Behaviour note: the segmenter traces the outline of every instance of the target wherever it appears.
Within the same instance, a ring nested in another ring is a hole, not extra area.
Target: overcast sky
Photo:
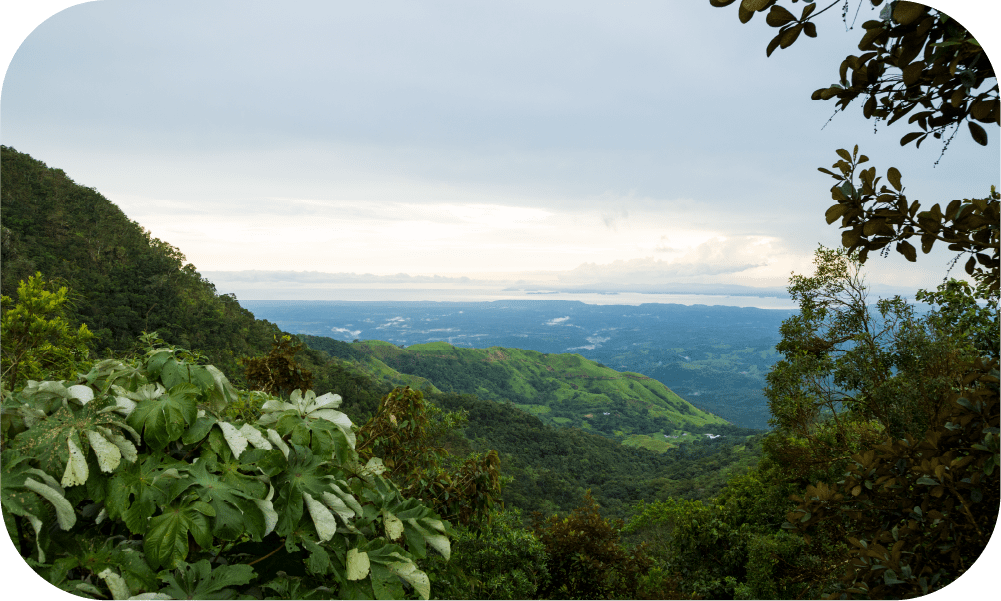
[[[819,19],[820,36],[765,57],[765,46],[774,33],[761,14],[742,26],[735,7],[713,8],[706,1],[307,2],[103,1],[77,5],[21,20],[38,24],[9,59],[0,97],[0,141],[101,192],[154,235],[178,247],[201,272],[268,270],[495,277],[550,271],[582,278],[632,273],[667,281],[783,286],[791,270],[807,273],[816,244],[838,245],[841,231],[824,223],[831,179],[816,170],[836,162],[835,149],[859,144],[882,174],[890,165],[901,169],[909,198],[927,203],[983,196],[1001,179],[1001,134],[989,127],[990,147],[982,148],[961,130],[936,168],[941,145],[930,139],[918,150],[897,144],[909,126],[874,127],[857,106],[830,121],[834,103],[809,100],[813,90],[835,83],[841,58],[855,51],[863,21],[876,17],[866,2],[847,34],[837,6]],[[910,265],[895,253],[888,259],[870,261],[871,280],[912,288],[936,286],[946,271],[949,255],[941,252]],[[973,1],[941,1],[998,57],[997,12]],[[15,12],[6,0],[4,18]]]

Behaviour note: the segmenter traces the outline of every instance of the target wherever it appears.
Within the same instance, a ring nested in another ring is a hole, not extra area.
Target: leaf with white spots
[[[62,486],[67,487],[84,484],[89,476],[89,469],[84,455],[71,436],[67,440],[69,455],[64,473],[61,482]]]
[[[91,447],[97,458],[101,471],[108,473],[113,472],[116,467],[120,464],[122,456],[120,449],[115,445],[107,440],[99,433],[95,431],[87,431],[86,435]]]
[[[370,561],[367,553],[356,549],[351,549],[347,551],[346,564],[346,576],[347,580],[362,580],[368,575],[370,567]]]

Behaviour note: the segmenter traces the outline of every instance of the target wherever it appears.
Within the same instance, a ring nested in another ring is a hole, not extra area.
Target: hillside
[[[619,372],[576,354],[548,354],[529,350],[495,347],[484,349],[461,348],[442,342],[419,344],[404,348],[383,341],[365,341],[350,344],[306,335],[303,339],[313,348],[322,349],[344,358],[423,378],[442,391],[473,394],[481,398],[510,403],[550,424],[575,427],[620,439],[627,443],[662,450],[695,433],[717,433],[728,421],[693,406],[658,381],[637,373]]]
[[[268,321],[256,319],[250,311],[241,307],[233,295],[218,295],[213,284],[201,277],[178,249],[154,237],[96,190],[76,183],[60,169],[52,168],[28,155],[5,146],[0,149],[0,213],[0,248],[4,260],[0,288],[5,295],[16,297],[17,283],[36,272],[69,288],[74,296],[71,316],[75,322],[85,323],[96,336],[94,347],[97,352],[123,353],[131,349],[140,332],[157,331],[167,342],[202,352],[238,384],[242,380],[237,358],[267,352],[274,336],[281,333],[278,327]]]
[[[634,373],[620,373],[577,355],[540,353],[507,348],[457,349],[446,344],[417,345],[404,349],[387,342],[348,343],[328,338],[305,336],[308,345],[295,359],[312,373],[316,394],[332,392],[344,397],[343,411],[361,425],[375,412],[381,398],[395,386],[407,385],[424,391],[442,410],[467,411],[470,420],[453,444],[478,451],[497,449],[503,457],[504,473],[513,479],[506,495],[511,506],[544,511],[570,511],[588,487],[611,513],[626,518],[634,501],[653,501],[668,494],[705,499],[723,486],[725,472],[754,463],[759,452],[743,445],[752,432],[728,425],[722,419],[696,409],[658,382]],[[273,323],[256,318],[230,295],[219,295],[174,246],[153,237],[96,190],[76,183],[66,173],[4,146],[0,173],[2,205],[2,287],[5,294],[13,294],[19,281],[38,271],[47,279],[68,286],[75,299],[69,315],[75,323],[86,323],[98,336],[93,358],[128,354],[142,331],[157,331],[168,342],[203,354],[238,384],[244,380],[238,358],[267,354],[274,337],[284,333]],[[683,427],[690,442],[669,453],[666,435],[680,435]],[[702,432],[727,434],[717,439],[696,435]]]

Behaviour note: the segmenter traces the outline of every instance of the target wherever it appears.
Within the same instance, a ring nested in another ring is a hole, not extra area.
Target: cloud
[[[445,284],[472,284],[476,282],[467,276],[454,277],[435,275],[426,276],[401,273],[389,275],[383,275],[348,273],[330,273],[311,271],[248,270],[244,271],[202,271],[201,275],[219,285],[242,284],[250,283],[264,285],[285,286],[307,285],[312,286],[327,284]]]
[[[545,323],[545,325],[557,325],[570,319],[569,315],[564,317],[556,318],[554,318]]]

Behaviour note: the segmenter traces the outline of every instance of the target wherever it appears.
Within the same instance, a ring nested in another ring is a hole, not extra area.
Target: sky
[[[941,145],[898,146],[907,124],[877,127],[856,107],[834,116],[834,103],[809,100],[813,90],[834,83],[841,58],[855,51],[863,21],[878,17],[865,2],[848,32],[837,7],[819,18],[820,35],[766,57],[765,47],[773,32],[761,14],[742,26],[735,7],[713,8],[706,1],[396,2],[107,1],[50,3],[50,12],[33,7],[17,48],[5,35],[7,69],[0,98],[0,142],[64,171],[79,184],[95,188],[151,233],[175,246],[216,284],[256,278],[262,287],[316,276],[343,283],[352,274],[459,277],[560,286],[654,287],[674,283],[709,283],[782,289],[792,271],[809,274],[816,245],[838,246],[841,232],[824,221],[831,179],[816,170],[836,162],[835,149],[859,146],[881,172],[892,165],[901,170],[908,197],[926,203],[984,196],[1001,180],[1001,135],[989,127],[990,145],[983,149],[961,131],[936,167]],[[939,250],[911,265],[897,254],[868,262],[869,282],[911,290],[936,287],[947,271],[950,254]],[[962,18],[988,49],[996,48],[997,11],[980,1],[932,2]]]

